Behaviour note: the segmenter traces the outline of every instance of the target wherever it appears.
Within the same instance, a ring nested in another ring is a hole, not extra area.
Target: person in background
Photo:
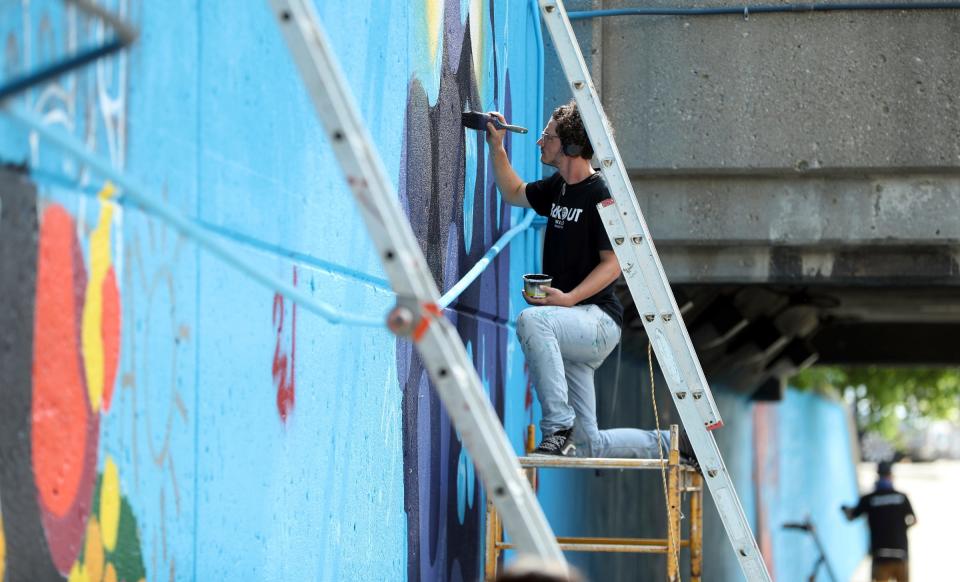
[[[840,507],[849,521],[866,514],[870,532],[870,551],[872,558],[872,581],[877,582],[909,582],[907,529],[916,523],[916,518],[909,500],[905,494],[894,489],[892,479],[892,465],[888,462],[880,462],[878,466],[878,477],[874,491],[861,497],[855,507],[844,506]]]

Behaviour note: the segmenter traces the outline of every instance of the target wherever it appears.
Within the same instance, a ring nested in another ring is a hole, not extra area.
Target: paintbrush
[[[496,118],[484,113],[478,112],[463,112],[461,118],[463,126],[471,129],[486,131],[488,123],[492,123],[496,129],[504,129],[518,133],[524,134],[528,132],[527,128],[519,126],[506,124],[502,123]]]

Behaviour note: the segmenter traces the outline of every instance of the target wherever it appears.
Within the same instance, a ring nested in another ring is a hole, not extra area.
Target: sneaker
[[[681,463],[689,465],[702,474],[700,466],[687,434],[685,430],[681,429],[679,433],[679,440],[678,447]]]
[[[572,441],[572,436],[573,428],[558,431],[544,438],[538,446],[529,454],[532,456],[570,456],[575,450],[575,446]]]

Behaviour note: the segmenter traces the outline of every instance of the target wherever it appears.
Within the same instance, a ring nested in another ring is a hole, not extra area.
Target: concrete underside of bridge
[[[781,398],[784,378],[811,364],[960,365],[960,261],[960,79],[960,11],[874,12],[760,15],[744,17],[621,17],[576,21],[574,27],[589,63],[638,199],[708,378],[763,399]],[[550,45],[547,49],[546,111],[571,95]],[[596,0],[567,2],[568,10],[630,8],[636,3]],[[643,334],[635,309],[628,304],[627,334]]]

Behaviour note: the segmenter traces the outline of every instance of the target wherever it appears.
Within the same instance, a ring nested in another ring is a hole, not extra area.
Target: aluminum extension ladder
[[[561,0],[539,0],[540,9],[594,149],[612,198],[597,206],[651,343],[717,508],[746,580],[755,582],[771,580],[711,430],[718,428],[723,424],[655,248],[614,140],[609,124]]]
[[[355,198],[397,298],[397,304],[387,317],[387,327],[398,335],[410,336],[417,348],[436,390],[473,461],[490,500],[495,504],[519,552],[534,555],[553,562],[565,563],[558,543],[528,482],[522,475],[520,465],[458,334],[437,305],[440,295],[378,154],[360,117],[342,72],[330,48],[311,0],[269,0],[272,10]]]

